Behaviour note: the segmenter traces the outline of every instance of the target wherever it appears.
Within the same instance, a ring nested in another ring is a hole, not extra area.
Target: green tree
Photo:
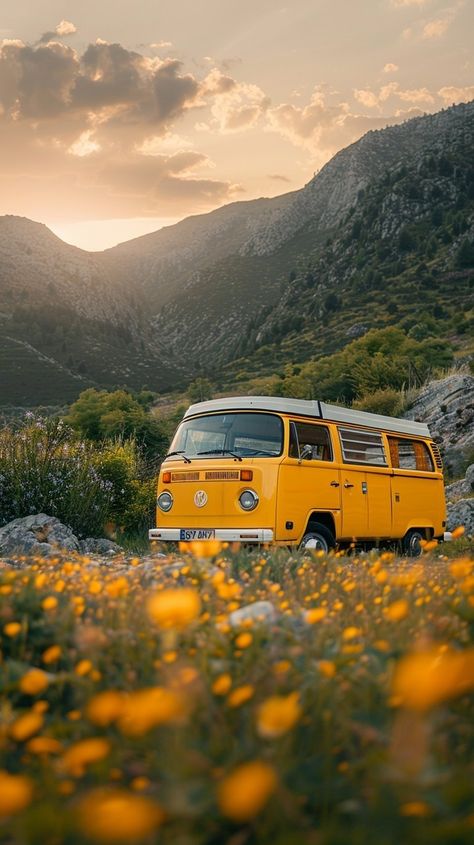
[[[212,386],[209,380],[205,378],[199,377],[189,385],[187,393],[189,399],[191,403],[205,401],[212,398],[213,392]]]
[[[65,421],[83,436],[94,441],[119,438],[134,438],[143,452],[150,456],[163,451],[166,447],[167,435],[162,424],[147,411],[140,402],[125,390],[119,390],[112,392],[90,389],[84,390],[70,408]]]

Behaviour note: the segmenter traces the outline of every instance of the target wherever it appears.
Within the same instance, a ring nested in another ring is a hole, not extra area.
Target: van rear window
[[[339,428],[339,433],[344,463],[357,463],[381,466],[387,466],[387,461],[383,444],[381,433],[359,429]]]
[[[389,442],[390,454],[392,466],[396,468],[431,472],[435,471],[432,459],[426,444],[422,441],[417,441],[406,438],[402,438],[388,437]]]

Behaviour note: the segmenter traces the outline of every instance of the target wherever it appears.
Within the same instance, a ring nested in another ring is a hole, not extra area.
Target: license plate
[[[180,529],[180,541],[209,540],[215,538],[215,529]]]

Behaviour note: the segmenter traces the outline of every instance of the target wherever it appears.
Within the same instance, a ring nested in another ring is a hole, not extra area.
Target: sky
[[[338,151],[371,130],[474,98],[474,0],[290,0],[78,0],[18,0],[3,4],[0,16],[0,214],[17,214],[45,223],[67,242],[95,251],[234,201],[276,195],[302,187]]]

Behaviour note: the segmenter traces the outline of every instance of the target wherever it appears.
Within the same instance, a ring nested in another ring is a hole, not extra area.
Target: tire
[[[335,545],[335,541],[331,532],[324,526],[318,523],[313,523],[308,526],[309,529],[303,537],[301,542],[298,547],[298,551],[302,552],[309,551],[322,551],[327,554]]]
[[[417,529],[410,529],[403,538],[402,543],[402,550],[405,555],[409,557],[417,557],[421,555],[422,549],[421,541],[425,539],[423,532]]]

